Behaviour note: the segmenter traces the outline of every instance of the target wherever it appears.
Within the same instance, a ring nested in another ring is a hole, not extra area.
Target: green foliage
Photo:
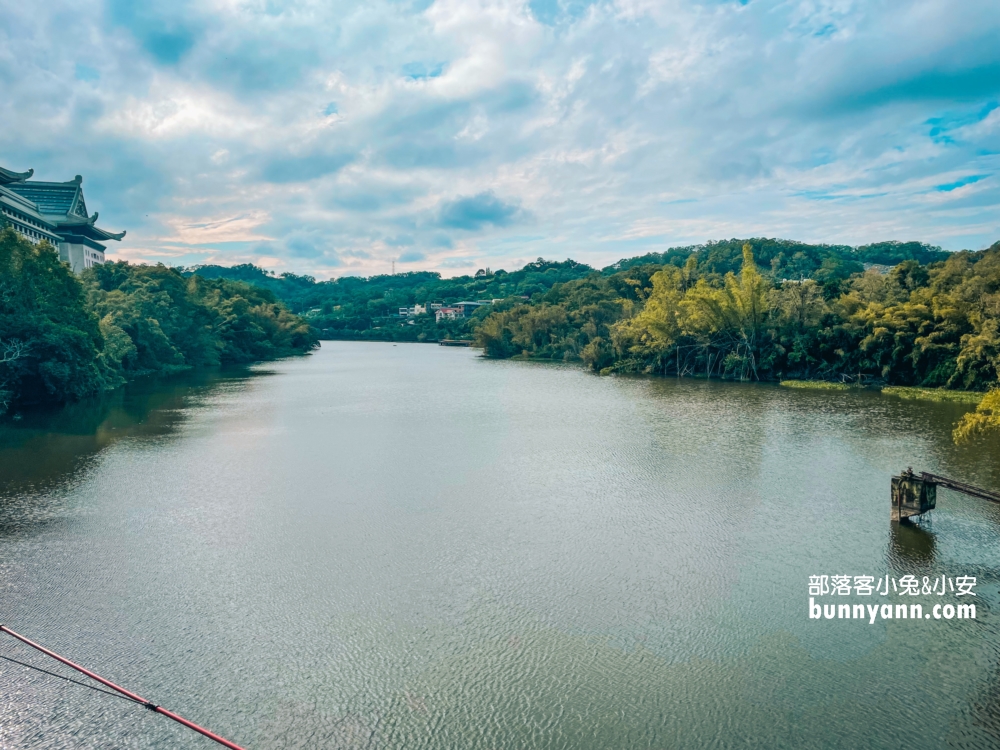
[[[8,228],[0,231],[0,414],[16,403],[27,401],[71,400],[97,391],[118,381],[115,375],[104,368],[98,357],[103,341],[97,318],[86,308],[82,286],[65,264],[61,263],[55,250],[46,241],[35,246]]]
[[[837,383],[825,381],[781,380],[780,385],[784,387],[809,390],[850,390],[852,386],[842,383]]]
[[[980,392],[953,390],[918,388],[899,386],[890,386],[882,389],[881,393],[905,399],[945,402],[962,403],[977,405],[983,400],[984,394]]]
[[[886,242],[854,248],[843,245],[814,245],[786,240],[761,238],[749,240],[724,240],[696,246],[680,247],[623,260],[600,271],[572,260],[557,262],[541,258],[514,272],[481,268],[473,275],[442,279],[438,273],[424,271],[362,278],[350,276],[328,281],[287,273],[276,275],[255,266],[199,266],[181,271],[186,276],[241,281],[271,291],[294,312],[304,316],[323,338],[380,341],[438,341],[445,338],[471,338],[477,335],[483,315],[467,319],[436,321],[432,315],[400,318],[399,308],[438,303],[446,306],[461,301],[504,300],[492,309],[499,314],[509,312],[519,305],[561,304],[562,295],[575,296],[584,292],[570,284],[595,276],[600,280],[589,280],[591,304],[605,304],[601,310],[575,311],[544,343],[526,349],[509,333],[493,335],[493,324],[482,332],[480,342],[506,354],[496,356],[529,356],[577,359],[618,369],[638,367],[652,371],[662,368],[653,350],[645,350],[627,364],[614,354],[617,334],[607,323],[608,314],[615,320],[642,310],[641,290],[652,285],[651,277],[668,266],[680,270],[685,289],[700,278],[711,288],[724,288],[727,274],[739,275],[743,266],[743,246],[749,244],[761,269],[758,273],[780,296],[766,303],[789,308],[795,295],[783,282],[808,280],[806,298],[797,300],[800,325],[815,324],[814,315],[826,302],[840,297],[851,277],[864,272],[864,264],[895,265],[909,259],[921,264],[945,260],[949,254],[918,242]],[[718,361],[711,351],[712,371],[753,377],[759,353],[755,345]],[[793,356],[809,362],[816,359],[799,344]],[[522,324],[529,327],[553,324],[530,316]],[[646,345],[662,349],[663,341],[647,340]],[[506,317],[520,322],[523,311]],[[899,284],[920,283],[905,277]],[[683,346],[693,348],[696,342],[685,342]],[[602,340],[591,347],[594,337]]]
[[[444,279],[436,272],[412,272],[366,278],[346,277],[317,283],[313,277],[286,273],[276,276],[249,264],[228,268],[217,266],[200,266],[183,271],[184,275],[206,278],[239,280],[270,290],[294,312],[303,315],[323,338],[398,341],[435,341],[448,338],[469,338],[483,316],[438,322],[429,314],[401,320],[399,308],[439,303],[445,306],[459,302],[500,299],[509,300],[508,307],[544,294],[556,285],[585,277],[594,272],[592,268],[571,260],[556,262],[539,259],[516,271],[481,269],[471,276]]]
[[[309,351],[317,343],[308,323],[288,311],[270,291],[224,279],[185,278],[178,271],[161,266],[133,266],[123,262],[94,266],[77,279],[48,243],[32,244],[8,228],[0,232],[0,414],[12,406],[51,402],[63,403],[116,387],[129,378],[148,373],[164,373],[197,366],[262,360]]]
[[[471,276],[446,279],[429,272],[317,282],[310,277],[275,276],[251,266],[194,268],[185,274],[243,279],[272,290],[329,338],[430,341],[472,337],[492,357],[529,357],[581,361],[596,371],[674,374],[741,379],[820,381],[866,385],[981,391],[996,383],[1000,364],[1000,243],[983,252],[947,253],[921,242],[884,242],[856,247],[810,244],[776,239],[760,238],[714,242],[623,260],[598,272],[582,264],[539,260],[516,272],[482,270]],[[471,319],[436,323],[431,315],[400,319],[398,307],[484,299],[502,300],[477,312]]]
[[[995,388],[985,395],[980,402],[976,411],[965,415],[954,430],[953,436],[957,443],[965,442],[979,435],[1000,433],[1000,389]]]
[[[755,238],[748,240],[733,239],[706,243],[705,245],[673,248],[663,253],[652,253],[637,258],[625,259],[604,269],[602,273],[611,274],[639,265],[671,265],[682,267],[690,255],[697,254],[702,272],[715,274],[738,273],[742,265],[743,245],[750,244],[758,263],[774,277],[791,279],[812,278],[823,284],[831,280],[846,278],[863,270],[863,263],[894,266],[905,260],[915,260],[922,264],[946,260],[949,254],[936,247],[917,242],[882,242],[854,248],[840,245],[816,245],[780,239]]]
[[[608,278],[594,272],[584,278],[553,285],[545,294],[539,294],[529,303],[500,306],[473,329],[477,343],[488,356],[498,357],[521,356],[566,360],[579,360],[598,370],[613,364],[612,326],[622,317],[622,311],[647,295],[650,282],[649,267],[640,267],[624,272],[616,277]]]
[[[266,360],[306,351],[313,347],[315,339],[306,322],[288,312],[270,291],[251,285],[219,278],[185,277],[175,269],[162,266],[132,266],[124,261],[95,266],[84,273],[83,279],[88,288],[90,304],[107,330],[106,338],[122,343],[110,356],[128,373],[167,372],[181,368]],[[120,337],[122,332],[129,339],[131,347]]]
[[[687,291],[681,303],[680,319],[684,321],[684,331],[698,343],[703,350],[717,352],[725,374],[736,372],[742,381],[752,375],[754,379],[759,379],[759,368],[769,332],[765,330],[765,323],[771,311],[770,285],[757,270],[750,244],[745,244],[742,249],[743,264],[738,278],[732,271],[725,275],[721,287],[711,285],[703,278]],[[711,365],[707,371],[711,374]]]
[[[1000,243],[985,251],[947,254],[920,243],[883,243],[854,250],[772,240],[742,242],[739,267],[735,265],[733,242],[713,243],[685,254],[669,250],[662,265],[621,263],[587,279],[560,285],[524,304],[487,317],[477,328],[477,339],[488,356],[556,356],[583,361],[596,370],[608,372],[640,372],[744,379],[812,381],[970,391],[982,391],[997,383],[1000,366]],[[604,313],[598,320],[581,317],[585,289]],[[857,258],[870,262],[899,259],[888,273],[863,269]]]

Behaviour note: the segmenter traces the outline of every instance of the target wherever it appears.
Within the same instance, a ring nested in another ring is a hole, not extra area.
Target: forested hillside
[[[184,274],[241,281],[273,291],[294,312],[305,315],[323,338],[407,341],[427,341],[471,335],[472,328],[490,311],[481,309],[472,321],[444,321],[437,325],[430,314],[400,321],[397,310],[417,304],[503,299],[506,307],[526,301],[536,303],[555,286],[595,275],[609,279],[631,269],[641,267],[683,266],[694,254],[703,273],[723,274],[741,269],[743,240],[734,239],[693,247],[684,247],[624,260],[600,270],[572,260],[557,262],[540,259],[514,271],[482,269],[474,275],[443,279],[437,272],[413,272],[361,278],[350,276],[318,283],[314,278],[287,273],[276,276],[250,264],[232,267],[204,266],[187,269]],[[754,239],[749,241],[770,275],[776,278],[811,278],[822,284],[834,284],[864,270],[864,264],[894,265],[909,258],[924,263],[942,260],[949,255],[937,248],[920,243],[887,242],[855,248],[770,239]],[[609,283],[617,289],[621,279]]]
[[[448,279],[426,272],[324,281],[288,273],[277,276],[250,265],[187,269],[108,263],[74,277],[48,244],[33,246],[8,229],[0,233],[0,410],[21,404],[71,400],[114,387],[133,377],[197,366],[263,360],[311,350],[317,338],[429,341],[456,337],[475,338],[487,356],[548,358],[583,362],[594,370],[764,380],[794,378],[983,390],[996,383],[1000,364],[1000,243],[985,251],[950,253],[919,243],[885,243],[854,248],[765,239],[730,240],[623,260],[599,271],[574,261],[535,261],[516,271],[482,269],[474,275]],[[400,306],[496,299],[467,319],[437,322],[429,314],[400,318]]]
[[[476,275],[444,279],[436,272],[413,272],[362,278],[350,276],[318,283],[314,278],[286,273],[276,277],[251,264],[232,267],[204,266],[186,270],[185,274],[213,278],[237,279],[271,290],[295,312],[305,315],[323,338],[407,341],[432,341],[469,334],[469,321],[447,321],[437,324],[429,313],[404,322],[398,318],[398,308],[437,302],[444,304],[485,299],[527,297],[547,291],[555,284],[583,277],[594,271],[588,266],[573,261],[553,262],[540,259],[514,272],[481,270]]]
[[[153,373],[167,373],[196,366],[258,361],[309,351],[317,344],[309,324],[293,314],[270,291],[242,283],[222,279],[186,278],[177,271],[163,266],[135,266],[121,262],[92,267],[77,278],[48,243],[33,245],[8,228],[0,231],[0,415],[12,408],[33,404],[66,402],[117,387],[130,378]]]
[[[596,274],[555,287],[527,303],[496,311],[476,327],[476,339],[489,357],[521,356],[581,360],[595,370],[765,380],[793,378],[983,390],[995,384],[1000,370],[1000,242],[984,252],[957,252],[924,264],[910,258],[889,269],[872,269],[862,273],[846,264],[836,269],[826,258],[810,275],[788,273],[779,261],[766,271],[756,264],[754,242],[743,244],[739,273],[734,273],[728,260],[720,264],[711,253],[690,253],[682,265],[635,265],[609,276]]]

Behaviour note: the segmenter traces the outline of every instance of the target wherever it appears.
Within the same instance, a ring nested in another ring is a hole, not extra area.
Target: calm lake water
[[[941,490],[932,522],[921,529],[889,524],[889,478],[908,465],[1000,490],[1000,444],[953,447],[949,433],[965,406],[905,401],[879,394],[794,391],[773,386],[594,376],[576,367],[482,360],[474,351],[423,345],[327,342],[312,356],[252,368],[137,385],[107,401],[25,418],[0,429],[0,622],[250,748],[861,748],[994,748],[1000,746],[1000,507]],[[213,744],[142,708],[0,661],[0,748],[209,748]],[[813,574],[908,575],[978,577],[976,621],[818,621],[808,619],[808,577]],[[0,654],[65,671],[4,635]]]

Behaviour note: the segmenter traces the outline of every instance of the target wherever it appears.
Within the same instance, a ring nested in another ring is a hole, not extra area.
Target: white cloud
[[[165,217],[163,222],[173,230],[172,235],[163,240],[167,242],[178,242],[190,245],[202,245],[217,243],[263,241],[273,239],[257,230],[271,219],[266,212],[258,210],[239,215],[204,218],[193,220],[187,217],[177,216]]]
[[[657,247],[753,233],[838,243],[891,238],[933,240],[950,247],[982,246],[1000,237],[997,179],[1000,121],[1000,72],[995,53],[1000,24],[994,0],[927,0],[906,6],[850,0],[755,0],[749,3],[688,0],[601,2],[543,25],[524,2],[438,0],[422,11],[387,2],[302,2],[280,9],[257,1],[215,0],[119,16],[96,0],[7,7],[1,38],[0,164],[55,180],[85,174],[88,202],[112,228],[130,230],[119,256],[176,262],[254,261],[319,275],[382,272],[399,252],[391,238],[407,235],[416,264],[450,273],[487,261],[495,268],[540,255],[602,263]],[[436,221],[443,206],[484,193],[522,209],[518,223],[449,232]],[[162,47],[164,28],[176,31],[175,48]],[[69,13],[77,20],[71,29],[55,20]],[[87,81],[75,80],[78,65],[86,66]],[[940,191],[973,176],[978,180]]]

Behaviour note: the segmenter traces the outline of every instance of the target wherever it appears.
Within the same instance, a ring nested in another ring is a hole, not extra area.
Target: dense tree
[[[950,253],[920,242],[884,242],[854,247],[758,238],[749,240],[725,240],[622,260],[599,271],[572,261],[557,263],[540,259],[515,272],[481,269],[475,275],[445,279],[428,272],[317,282],[310,277],[274,276],[252,266],[191,268],[184,273],[249,280],[272,290],[329,338],[430,341],[473,336],[488,356],[550,358],[581,361],[596,370],[692,374],[739,379],[805,378],[984,390],[997,381],[1000,353],[1000,245],[979,253]],[[398,307],[437,302],[447,304],[463,300],[502,300],[480,310],[470,319],[436,323],[430,314],[401,319]]]
[[[119,378],[105,367],[99,357],[104,343],[97,318],[86,308],[83,287],[66,265],[61,263],[54,248],[46,242],[35,245],[22,238],[11,229],[0,230],[0,414],[14,403],[25,401],[71,400],[120,382]]]
[[[122,340],[121,368],[132,373],[167,371],[179,368],[263,360],[309,350],[316,340],[307,323],[289,312],[270,291],[240,282],[194,276],[186,278],[176,270],[162,266],[134,266],[124,262],[94,266],[83,274],[84,284],[88,287],[90,304],[99,317],[108,337],[119,339],[122,331],[132,344],[131,348]]]
[[[921,243],[881,243],[855,248],[767,239],[721,241],[623,260],[600,271],[576,262],[537,260],[514,272],[484,268],[472,275],[443,280],[438,273],[422,272],[318,282],[310,276],[276,275],[250,265],[182,269],[109,263],[74,277],[47,244],[32,245],[8,230],[0,235],[0,408],[18,402],[70,400],[111,387],[139,374],[223,363],[262,360],[310,350],[317,331],[325,338],[428,341],[474,336],[488,356],[575,359],[598,371],[671,373],[743,379],[813,378],[984,390],[996,384],[1000,365],[1000,243],[983,252],[948,253]],[[432,314],[400,317],[399,307],[490,300],[469,318],[436,322]]]
[[[869,258],[903,257],[895,266],[862,271],[859,263],[849,266],[833,255],[810,260],[811,276],[790,277],[786,270],[810,256],[796,244],[764,241],[771,259],[769,272],[759,270],[755,240],[743,243],[741,266],[732,270],[730,244],[715,243],[659,265],[619,263],[621,270],[585,283],[600,292],[601,318],[590,322],[579,317],[583,280],[555,286],[546,294],[488,316],[476,329],[476,336],[488,356],[560,357],[581,360],[597,370],[686,374],[743,379],[804,378],[984,390],[997,382],[1000,371],[1000,243],[985,251],[944,254],[920,244],[885,243],[852,251]]]
[[[686,310],[686,328],[692,337],[698,340],[704,352],[717,354],[723,373],[737,372],[741,380],[751,376],[758,379],[761,359],[766,350],[765,340],[770,334],[765,328],[770,314],[770,284],[759,272],[755,264],[751,245],[745,244],[742,249],[743,263],[739,276],[731,272],[726,274],[720,286],[714,286],[701,279],[685,293],[680,306]],[[711,375],[712,369],[710,365],[706,370]]]
[[[7,228],[0,232],[0,414],[17,405],[70,401],[119,386],[127,379],[148,373],[167,373],[190,367],[262,360],[309,351],[317,341],[308,323],[288,311],[270,291],[243,283],[221,279],[185,278],[178,271],[161,266],[135,266],[122,262],[96,266],[76,277],[47,242],[34,245]]]
[[[285,273],[278,275],[248,264],[231,267],[203,266],[183,270],[185,276],[243,281],[271,291],[294,312],[305,316],[323,338],[405,341],[427,341],[472,336],[481,319],[437,322],[432,315],[401,318],[398,313],[400,307],[500,299],[511,303],[552,304],[551,290],[596,274],[608,282],[602,289],[617,293],[609,301],[640,303],[639,291],[651,285],[650,278],[667,265],[681,270],[685,290],[700,278],[717,287],[728,273],[739,274],[743,265],[743,245],[749,244],[768,281],[779,286],[785,280],[814,280],[827,300],[840,296],[846,280],[864,270],[864,264],[895,265],[906,259],[923,264],[948,258],[948,253],[921,243],[888,242],[856,248],[762,238],[749,240],[725,240],[698,246],[681,247],[620,261],[599,271],[572,260],[557,262],[540,258],[513,272],[481,268],[472,275],[444,279],[434,272],[412,272],[363,278],[347,277],[319,282],[312,277]],[[602,341],[592,346],[589,338],[580,341],[577,334],[546,343],[534,356],[583,358],[587,361],[606,363],[614,348],[608,330],[596,336]],[[521,355],[512,340],[501,347]],[[590,323],[600,328],[607,310]],[[620,318],[624,308],[614,303],[615,316]],[[497,312],[510,309],[510,303]],[[573,286],[565,291],[575,294]]]
[[[983,397],[976,410],[965,415],[954,430],[954,437],[956,442],[966,442],[975,436],[990,433],[1000,433],[1000,389],[993,389]]]

